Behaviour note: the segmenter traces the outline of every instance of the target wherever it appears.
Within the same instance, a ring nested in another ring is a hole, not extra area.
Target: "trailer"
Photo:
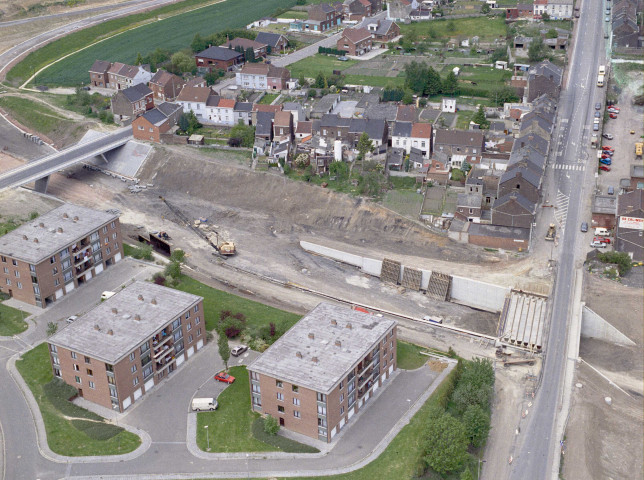
[[[507,360],[503,362],[504,367],[509,367],[517,365],[529,365],[531,366],[535,364],[535,359],[533,358],[524,358],[526,359],[521,359]]]

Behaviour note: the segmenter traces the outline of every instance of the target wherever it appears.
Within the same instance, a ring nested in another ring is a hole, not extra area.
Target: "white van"
[[[191,407],[193,411],[206,411],[204,410],[212,411],[216,409],[218,405],[214,398],[194,398],[192,401],[192,405]]]
[[[596,228],[595,229],[595,236],[609,236],[609,232],[608,229],[600,227]]]

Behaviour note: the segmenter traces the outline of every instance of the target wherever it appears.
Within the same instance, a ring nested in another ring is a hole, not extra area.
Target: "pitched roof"
[[[364,114],[367,118],[376,119],[383,119],[390,122],[395,120],[397,113],[397,106],[391,103],[380,103],[376,104],[372,104],[367,106]]]
[[[543,76],[550,79],[556,85],[560,87],[563,75],[563,71],[559,66],[555,65],[548,60],[544,60],[538,64],[531,67],[528,72],[529,74],[529,78],[536,75]]]
[[[527,133],[522,136],[515,139],[513,149],[528,148],[532,148],[538,151],[543,154],[546,154],[548,150],[548,140],[542,137],[536,133],[532,132],[533,133]]]
[[[395,121],[392,136],[405,137],[410,137],[412,130],[412,122],[403,122]]]
[[[256,135],[263,135],[270,136],[272,131],[272,125],[275,114],[272,112],[257,112],[256,131]]]
[[[475,147],[482,147],[484,140],[484,136],[483,132],[458,130],[436,130],[435,143],[436,144],[457,145]]]
[[[543,174],[546,164],[546,156],[530,148],[513,149],[508,163],[507,170],[510,170],[519,166],[523,166],[529,168],[540,175]]]
[[[332,6],[327,3],[319,3],[319,4],[311,6],[309,10],[319,9],[323,11],[326,14],[330,13],[335,12],[335,10]]]
[[[532,170],[526,167],[518,167],[511,170],[506,171],[501,177],[499,181],[499,185],[508,181],[512,181],[519,176],[523,178],[536,188],[539,188],[541,181],[541,176]]]
[[[397,110],[396,121],[411,122],[415,121],[416,117],[416,109],[414,105],[398,105]]]
[[[378,26],[374,33],[380,36],[388,34],[391,29],[395,24],[396,23],[392,20],[381,20],[378,24]]]
[[[425,123],[413,123],[411,133],[411,137],[416,138],[431,138],[432,132],[432,128],[431,124]]]
[[[242,68],[240,72],[243,74],[256,75],[265,75],[269,78],[275,78],[280,77],[280,78],[285,76],[290,77],[290,73],[288,69],[281,67],[277,67],[271,64],[263,63],[246,63]]]
[[[371,33],[367,29],[363,28],[347,28],[343,31],[342,36],[348,39],[350,42],[355,44],[366,39],[371,38]]]
[[[512,201],[516,201],[520,205],[527,211],[534,214],[536,205],[532,202],[519,193],[513,192],[496,199],[493,205],[493,209],[496,209],[505,204]]]
[[[292,117],[292,115],[290,111],[280,111],[275,113],[274,121],[274,125],[279,126],[290,126]]]
[[[206,82],[204,78],[200,76],[198,76],[188,80],[185,85],[185,86],[194,87],[201,86],[201,88],[207,88],[206,86]]]
[[[142,83],[127,88],[119,91],[131,102],[139,101],[143,99],[147,96],[153,93],[146,85]]]
[[[324,114],[320,120],[320,127],[346,127],[350,126],[351,119],[342,117],[336,114]]]
[[[178,76],[164,70],[160,68],[154,75],[151,79],[149,83],[164,86],[174,81],[177,86],[183,83],[183,80]]]
[[[117,62],[112,65],[109,71],[109,73],[122,76],[129,78],[133,78],[139,73],[140,67],[138,66],[133,66]]]
[[[640,189],[637,189],[630,192],[618,196],[617,216],[620,216],[629,214],[638,210],[644,210],[644,190]]]
[[[248,48],[258,49],[266,46],[266,44],[260,43],[256,41],[246,38],[240,37],[236,37],[235,39],[229,40],[225,43],[220,46],[223,48],[227,48],[232,47],[233,49],[239,46],[241,46],[244,50]]]
[[[243,54],[232,49],[215,46],[212,46],[196,54],[195,56],[215,60],[228,61],[236,58],[243,57]]]
[[[158,126],[165,122],[167,120],[167,116],[161,111],[157,108],[152,108],[154,109],[149,110],[142,115],[142,117],[152,124]]]
[[[299,121],[296,126],[295,133],[300,134],[311,134],[312,132],[312,126],[313,126],[311,121]]]
[[[252,111],[259,112],[266,112],[274,114],[277,112],[282,110],[282,105],[278,105],[258,104],[253,104],[253,106]]]
[[[234,107],[234,111],[245,112],[251,112],[253,107],[253,104],[249,102],[236,102]]]
[[[457,207],[480,208],[482,203],[482,198],[483,198],[482,194],[478,193],[458,193],[457,196],[457,204],[456,202]]]
[[[274,48],[276,47],[279,41],[283,38],[287,40],[283,35],[275,33],[265,32],[258,32],[257,36],[255,41],[264,44],[269,45]]]
[[[206,103],[208,99],[212,92],[210,88],[194,87],[184,86],[181,91],[176,100],[177,101],[193,102],[202,103]]]
[[[89,72],[94,73],[105,73],[109,70],[112,65],[111,62],[106,61],[96,60],[93,64],[89,71]]]
[[[163,113],[164,115],[168,116],[174,113],[178,110],[182,110],[182,106],[178,104],[168,102],[164,102],[159,105],[156,106],[156,110],[157,109]]]

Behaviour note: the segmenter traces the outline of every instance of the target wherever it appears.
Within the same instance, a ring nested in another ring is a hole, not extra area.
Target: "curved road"
[[[46,44],[58,38],[78,30],[115,18],[135,13],[142,10],[156,8],[167,4],[176,2],[178,0],[131,0],[119,8],[82,19],[40,34],[17,45],[3,52],[0,56],[0,81],[4,80],[10,65],[17,59],[33,50]],[[0,36],[2,33],[2,28],[16,23],[6,22],[0,25]],[[41,17],[36,17],[33,19],[27,19],[16,21],[24,23]],[[104,7],[96,7],[96,11],[100,11]],[[92,11],[94,8],[86,11]]]

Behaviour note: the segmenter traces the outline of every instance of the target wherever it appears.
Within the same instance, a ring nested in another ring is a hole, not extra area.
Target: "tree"
[[[191,72],[195,66],[194,58],[190,56],[183,52],[177,52],[171,56],[171,64],[173,69],[175,73],[180,73]]]
[[[170,257],[171,261],[175,261],[176,262],[181,263],[184,261],[185,257],[185,252],[181,249],[176,249],[174,250],[173,250]]]
[[[381,183],[382,175],[376,172],[369,172],[364,175],[360,177],[358,186],[359,194],[371,197],[376,197],[380,194],[381,190]]]
[[[507,85],[502,85],[488,94],[488,98],[493,101],[494,101],[496,105],[502,105],[505,103],[518,101],[519,99],[514,88]]]
[[[313,86],[317,88],[325,88],[326,79],[325,78],[324,74],[320,71],[317,75]]]
[[[462,420],[470,443],[473,447],[478,448],[484,444],[488,436],[490,427],[490,415],[478,405],[471,405],[466,408]]]
[[[270,435],[276,435],[278,432],[280,427],[279,424],[275,418],[270,415],[267,415],[264,420],[264,432]]]
[[[424,88],[424,93],[429,96],[438,95],[442,90],[442,81],[440,75],[434,68],[430,66],[427,71],[425,87]]]
[[[178,125],[181,131],[186,132],[188,131],[190,126],[188,118],[186,114],[182,113],[179,118]]]
[[[46,332],[47,336],[51,336],[55,334],[56,333],[58,329],[58,325],[54,322],[51,321],[47,323],[47,328]]]
[[[550,19],[550,15],[546,12],[544,11],[542,14],[542,20],[545,21],[549,21]]]
[[[487,4],[483,4],[480,11],[483,14],[489,14],[491,10],[490,5],[486,3]]]
[[[409,105],[415,102],[414,101],[413,96],[411,92],[407,91],[403,96],[402,100],[403,104],[408,105]]]
[[[457,77],[453,71],[450,71],[446,77],[442,82],[442,92],[448,95],[452,95],[456,94],[458,83]]]
[[[331,176],[335,176],[339,180],[343,180],[349,178],[349,168],[348,164],[342,161],[333,161],[329,166],[329,172]]]
[[[218,342],[218,346],[219,354],[221,358],[224,363],[226,371],[228,368],[228,362],[230,358],[230,348],[228,343],[228,339],[223,331],[219,333]]]
[[[553,39],[558,37],[558,33],[556,29],[552,28],[546,33],[546,38],[551,39]]]
[[[190,45],[192,51],[196,53],[204,50],[207,48],[207,44],[206,40],[202,38],[202,37],[198,32],[193,38],[193,39]]]
[[[164,270],[164,274],[171,277],[176,280],[178,280],[181,276],[181,267],[179,263],[177,262],[171,261],[171,262],[167,264]]]
[[[205,74],[204,77],[208,86],[210,86],[216,83],[220,78],[224,76],[225,72],[223,70],[219,69],[214,69],[214,70]]]
[[[240,140],[240,144],[242,147],[251,148],[253,147],[255,139],[255,126],[246,125],[240,120],[238,124],[233,127],[230,132],[230,138],[236,138]]]
[[[254,63],[255,61],[255,56],[254,49],[251,47],[247,47],[244,53],[245,62],[250,63]]]
[[[135,65],[141,65],[145,63],[144,58],[141,54],[140,51],[138,54],[137,52],[137,57],[135,61]]]
[[[426,64],[414,61],[413,61],[405,66],[405,86],[413,92],[417,94],[421,94],[424,92],[428,74],[428,69]]]
[[[456,29],[456,25],[454,21],[453,20],[449,20],[446,27],[448,32],[454,32]]]
[[[427,424],[426,435],[424,459],[427,465],[440,474],[457,471],[461,469],[467,456],[467,451],[468,441],[465,427],[461,424],[459,420],[446,413],[436,413],[430,417]]]
[[[308,83],[303,73],[299,78],[298,81],[300,88],[304,88],[308,87]]]
[[[363,132],[360,137],[358,141],[357,147],[359,154],[359,159],[364,160],[366,153],[373,151],[373,143],[366,132]]]
[[[546,55],[545,54],[545,46],[542,39],[539,35],[538,37],[533,38],[528,49],[528,59],[532,62],[538,62],[544,59]]]
[[[474,480],[474,477],[470,469],[466,466],[465,470],[461,473],[460,480]]]
[[[497,61],[503,60],[508,61],[507,50],[505,47],[500,47],[496,49],[495,49],[490,57],[490,61],[494,63]]]
[[[481,128],[485,128],[489,127],[490,123],[486,118],[485,113],[485,112],[482,105],[479,105],[479,107],[475,115],[473,116],[472,121],[480,126]]]

